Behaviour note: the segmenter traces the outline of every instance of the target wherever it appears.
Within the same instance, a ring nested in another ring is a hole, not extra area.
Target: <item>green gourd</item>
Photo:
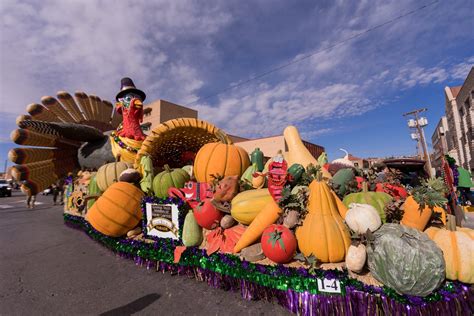
[[[153,190],[156,196],[160,198],[166,198],[168,195],[167,190],[172,187],[179,188],[183,188],[185,183],[190,180],[189,174],[184,170],[179,168],[175,169],[170,169],[169,165],[164,165],[165,170],[156,176],[153,181]]]
[[[295,163],[289,167],[287,171],[292,177],[293,178],[292,181],[293,184],[298,182],[302,175],[305,171],[305,169],[301,164]]]
[[[94,175],[89,183],[88,188],[88,194],[89,196],[94,195],[99,195],[102,193],[99,188],[97,184],[96,177],[96,175]],[[96,200],[94,199],[92,199],[87,202],[87,209],[90,209],[95,202]]]
[[[442,250],[424,233],[412,228],[392,223],[383,225],[382,227],[373,233],[374,239],[367,248],[368,260],[368,266],[374,278],[386,286],[391,288],[401,294],[420,296],[427,296],[439,287],[445,279],[445,272],[446,268]]]
[[[358,193],[353,193],[349,194],[344,197],[343,202],[348,208],[351,203],[368,204],[372,206],[376,209],[380,216],[382,223],[386,223],[386,216],[384,208],[386,204],[390,202],[392,198],[389,194],[382,192],[369,192],[367,187],[367,183],[365,181],[363,184],[363,191]]]
[[[149,155],[145,155],[141,157],[140,163],[140,167],[142,175],[142,178],[140,182],[140,186],[142,190],[143,191],[148,194],[149,193],[153,190],[153,166],[151,157]]]
[[[182,238],[183,244],[187,247],[198,246],[202,243],[203,239],[203,234],[202,229],[197,223],[192,210],[190,210],[186,216],[184,222],[182,234]]]
[[[264,158],[263,152],[258,148],[254,148],[256,149],[251,153],[251,162],[252,164],[256,163],[257,164],[257,168],[259,172],[263,171],[264,167],[264,162],[263,164]]]
[[[253,174],[258,171],[258,168],[257,163],[254,163],[248,167],[244,172],[241,177],[241,180],[247,183],[250,183],[251,185],[253,178]]]
[[[334,175],[331,180],[334,185],[335,190],[336,189],[339,196],[344,196],[347,190],[346,185],[348,183],[354,179],[355,178],[355,174],[352,168],[345,168],[337,171]]]

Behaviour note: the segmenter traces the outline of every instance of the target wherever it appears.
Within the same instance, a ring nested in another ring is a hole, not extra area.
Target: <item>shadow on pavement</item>
[[[154,294],[149,294],[142,297],[125,305],[106,312],[100,314],[101,316],[130,315],[134,313],[138,312],[142,310],[160,298],[160,296],[156,293],[152,293]]]

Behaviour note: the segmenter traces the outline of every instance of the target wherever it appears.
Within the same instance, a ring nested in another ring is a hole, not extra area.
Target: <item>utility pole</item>
[[[403,114],[404,117],[413,115],[415,119],[410,119],[408,122],[408,126],[411,128],[416,128],[420,143],[423,150],[424,159],[427,163],[428,173],[430,177],[433,177],[431,161],[428,150],[424,133],[423,127],[427,125],[428,123],[427,119],[423,117],[419,117],[419,113],[426,112],[428,108],[417,109]]]

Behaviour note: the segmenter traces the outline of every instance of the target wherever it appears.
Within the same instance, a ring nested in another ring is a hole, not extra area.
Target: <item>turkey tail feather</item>
[[[68,92],[64,91],[60,91],[56,94],[59,100],[65,109],[68,110],[71,115],[77,123],[83,122],[85,117],[84,117],[79,107],[76,103],[74,99]]]
[[[51,122],[60,122],[61,120],[52,112],[42,105],[36,103],[32,103],[27,106],[27,112],[36,120],[46,121]]]
[[[77,157],[77,149],[60,149],[38,148],[14,148],[9,151],[8,156],[9,160],[17,164],[25,164],[39,162],[45,160],[56,159],[61,160],[70,157]]]
[[[86,118],[86,120],[94,120],[94,113],[88,97],[84,92],[78,91],[74,94],[76,98],[76,99],[81,107]]]
[[[66,175],[70,170],[78,168],[77,161],[75,157],[70,157],[65,159],[51,159],[28,164],[16,165],[12,167],[12,175],[17,181],[30,180],[34,178],[39,179],[44,177],[49,179],[49,176],[52,175],[57,178]],[[52,184],[51,181],[48,185]]]
[[[93,127],[86,125],[70,123],[57,123],[47,122],[28,120],[23,121],[19,122],[19,127],[26,129],[31,130],[38,133],[48,135],[53,135],[59,138],[63,138],[71,140],[84,142],[91,141],[96,141],[105,138],[101,131]]]
[[[91,105],[93,119],[101,121],[100,118],[100,108],[102,100],[97,96],[93,95],[90,95],[89,97],[89,101]]]
[[[79,168],[77,161],[73,156],[65,159],[51,159],[34,163],[13,166],[11,170],[13,178],[18,181],[22,181],[27,187],[31,189],[33,194],[36,194],[47,188],[56,182],[57,180],[66,176],[68,172]]]
[[[42,104],[45,106],[58,117],[63,121],[65,122],[69,122],[74,123],[75,121],[72,116],[68,113],[56,99],[50,96],[46,96],[41,99]]]
[[[104,101],[106,100],[102,101],[102,118],[105,123],[110,123],[112,117],[114,106],[108,101]]]
[[[38,133],[30,130],[22,129],[17,129],[12,132],[10,136],[12,141],[20,145],[34,146],[49,147],[57,147],[61,148],[68,147],[79,147],[80,143],[76,141],[72,141],[65,139],[59,138],[54,135],[47,135]]]

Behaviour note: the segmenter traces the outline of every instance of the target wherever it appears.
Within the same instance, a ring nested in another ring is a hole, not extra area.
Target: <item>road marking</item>
[[[10,205],[6,204],[0,204],[0,209],[5,209],[14,208],[15,206]],[[46,204],[43,202],[35,202],[35,206],[38,205]],[[25,201],[17,201],[12,203],[19,203],[19,202],[27,204],[26,203]]]
[[[19,201],[15,201],[11,203],[25,203],[26,205],[26,201],[25,200],[21,200]],[[36,205],[46,204],[45,203],[45,202],[36,201],[35,204]]]

